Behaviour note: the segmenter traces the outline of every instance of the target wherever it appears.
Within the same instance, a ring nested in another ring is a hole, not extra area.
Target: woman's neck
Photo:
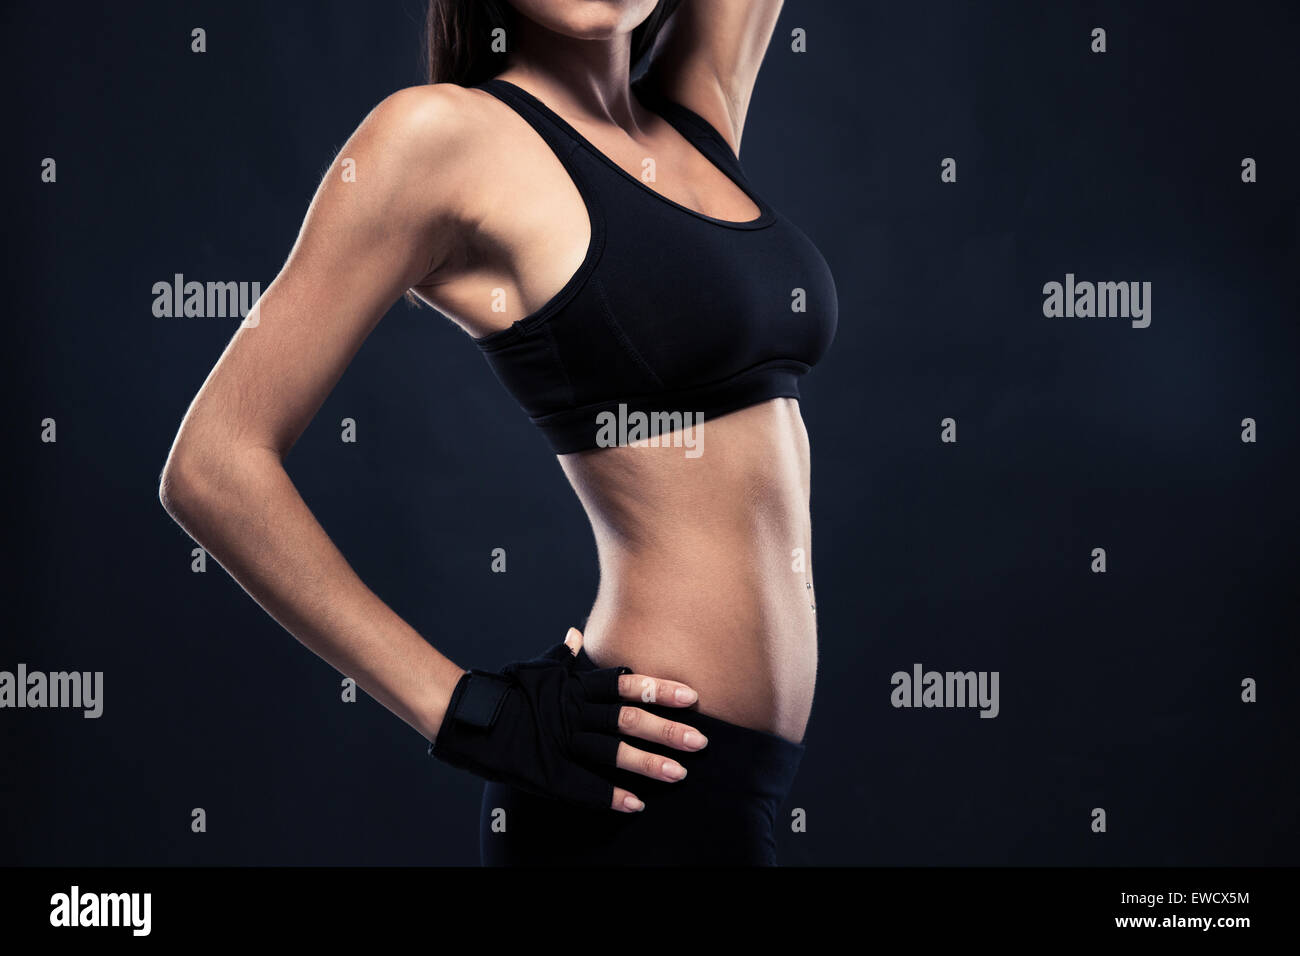
[[[553,32],[520,16],[504,79],[522,79],[538,96],[559,112],[625,127],[637,125],[629,86],[631,35],[626,33],[603,39],[578,39]]]

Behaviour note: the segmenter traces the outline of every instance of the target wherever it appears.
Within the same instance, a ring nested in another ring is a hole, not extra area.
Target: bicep
[[[666,25],[649,70],[663,94],[689,108],[711,123],[726,138],[737,155],[754,84],[782,6],[782,0],[683,0]]]
[[[319,186],[285,264],[231,340],[194,401],[183,428],[209,444],[237,443],[271,449],[282,457],[301,434],[375,325],[402,294],[436,266],[446,231],[437,186],[426,179],[414,183],[411,166],[410,119],[384,114],[388,100],[366,119],[341,150]]]

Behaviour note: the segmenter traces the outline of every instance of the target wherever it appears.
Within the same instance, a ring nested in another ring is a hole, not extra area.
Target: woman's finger
[[[570,649],[571,653],[576,657],[583,643],[583,635],[578,629],[571,627],[566,634],[564,642]]]
[[[626,700],[657,704],[670,707],[687,707],[698,701],[698,694],[690,687],[679,682],[658,679],[639,674],[625,674],[618,678],[619,697]]]
[[[632,793],[620,787],[615,787],[612,800],[611,809],[621,812],[630,813],[638,812],[644,808],[644,803]]]
[[[708,741],[704,734],[689,725],[663,718],[637,707],[623,706],[619,708],[618,725],[620,734],[663,744],[679,750],[696,751],[706,746]]]
[[[664,782],[678,782],[686,776],[686,768],[671,758],[643,751],[624,742],[620,742],[617,751],[616,765],[621,769],[637,773]]]

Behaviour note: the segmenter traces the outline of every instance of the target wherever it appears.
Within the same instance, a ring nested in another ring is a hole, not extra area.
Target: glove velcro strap
[[[472,669],[460,679],[449,703],[447,717],[460,724],[487,730],[494,725],[512,684],[498,674]]]

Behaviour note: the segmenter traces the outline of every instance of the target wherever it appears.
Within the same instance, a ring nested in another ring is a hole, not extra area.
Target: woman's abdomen
[[[560,458],[591,519],[599,551],[602,583],[584,631],[584,648],[599,666],[626,665],[636,672],[686,682],[700,693],[699,711],[726,721],[801,743],[811,707],[817,663],[815,598],[812,587],[808,444],[796,399],[775,399],[697,426],[695,458],[688,457],[681,446],[609,448]]]

